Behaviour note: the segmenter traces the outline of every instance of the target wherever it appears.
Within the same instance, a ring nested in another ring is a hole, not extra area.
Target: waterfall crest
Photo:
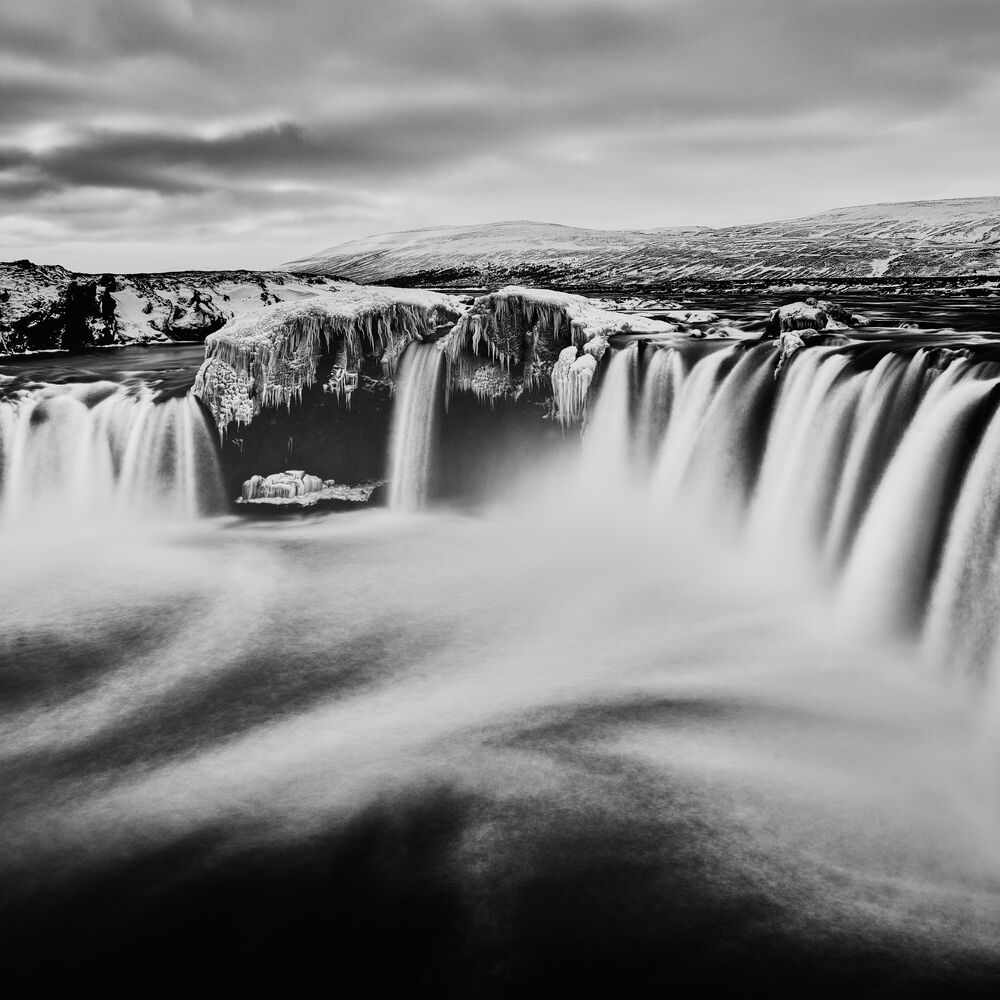
[[[445,355],[434,343],[413,342],[407,347],[402,359],[396,396],[393,406],[389,448],[389,506],[397,509],[414,510],[425,506],[431,494],[434,465],[434,450],[438,435],[444,396]]]
[[[187,518],[221,510],[223,493],[215,442],[197,400],[189,396],[157,402],[148,386],[126,387],[112,381],[39,386],[0,401],[0,523],[15,524],[55,517],[112,518],[129,515]]]
[[[759,558],[795,565],[827,579],[837,589],[836,618],[851,631],[920,638],[937,663],[947,661],[964,673],[982,673],[998,655],[997,602],[1000,598],[1000,414],[1000,365],[994,359],[977,361],[972,351],[945,348],[856,344],[798,351],[776,380],[770,345],[662,346],[637,355],[634,345],[606,360],[584,446],[591,482],[598,473],[638,482],[654,518],[694,518],[711,532],[728,531]],[[628,456],[638,456],[625,475],[621,465]]]

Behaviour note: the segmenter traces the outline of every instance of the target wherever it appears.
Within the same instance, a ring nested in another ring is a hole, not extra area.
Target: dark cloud
[[[317,180],[348,176],[356,178],[417,171],[439,165],[471,145],[481,148],[498,138],[496,128],[477,113],[421,110],[405,115],[387,113],[378,117],[311,129],[291,122],[214,137],[147,131],[89,130],[74,136],[68,143],[38,152],[16,147],[0,147],[0,169],[16,169],[37,178],[43,190],[60,190],[77,186],[156,191],[161,194],[188,193],[207,190],[247,177],[275,181]]]
[[[374,229],[541,214],[568,223],[653,225],[803,211],[849,200],[973,193],[984,175],[979,166],[1000,151],[991,127],[1000,93],[1000,25],[995,0],[625,0],[616,2],[499,0],[290,0],[283,4],[244,0],[6,0],[0,12],[0,204],[17,241],[74,239],[109,204],[140,233],[180,241],[192,219],[211,226],[298,232],[302,252]],[[775,172],[793,163],[812,172],[809,184],[776,186]],[[742,201],[720,199],[718,184],[736,188]],[[896,188],[877,159],[892,157]]]

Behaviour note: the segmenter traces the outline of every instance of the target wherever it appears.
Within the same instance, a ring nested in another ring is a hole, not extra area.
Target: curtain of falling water
[[[394,508],[415,510],[425,506],[431,493],[435,444],[439,429],[444,389],[444,355],[436,345],[414,342],[408,346],[401,361],[397,394],[393,406],[389,461],[389,505]]]
[[[723,346],[682,359],[683,347],[648,351],[637,373],[635,347],[610,357],[584,445],[590,468],[616,469],[637,447],[653,455],[645,486],[656,516],[687,517],[693,511],[713,528],[734,525],[758,557],[797,561],[839,582],[839,615],[859,631],[925,636],[938,658],[958,658],[964,671],[983,671],[983,662],[996,656],[996,608],[1000,590],[1000,517],[995,513],[1000,482],[1000,417],[994,417],[1000,368],[995,362],[977,362],[947,349],[887,350],[875,364],[860,355],[861,348],[826,347],[799,352],[777,380],[773,376],[775,356],[769,347]]]
[[[8,524],[49,517],[115,517],[129,514],[187,518],[220,510],[223,498],[220,470],[214,440],[197,401],[190,397],[155,402],[151,391],[143,387],[128,389],[111,382],[46,386],[0,401],[0,520]]]

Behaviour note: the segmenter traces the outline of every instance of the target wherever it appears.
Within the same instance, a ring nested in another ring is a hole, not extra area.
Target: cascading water
[[[997,405],[1000,364],[946,348],[876,348],[869,344],[814,348],[795,354],[779,379],[773,377],[775,355],[770,345],[735,345],[657,348],[646,353],[643,374],[634,372],[635,347],[614,354],[604,372],[585,447],[590,469],[604,468],[615,474],[637,439],[655,455],[647,482],[655,517],[700,518],[711,532],[734,525],[752,553],[839,580],[838,615],[852,630],[901,635],[925,633],[938,661],[958,657],[966,671],[982,670],[984,658],[996,656],[995,599],[1000,592],[997,503],[1000,480],[1000,417],[990,418]],[[634,406],[636,427],[625,419]]]
[[[1000,837],[995,704],[917,668],[914,644],[855,634],[862,614],[909,632],[958,674],[995,676],[1000,592],[1000,365],[916,341],[803,348],[774,376],[773,346],[680,338],[606,352],[582,444],[597,493],[584,493],[574,465],[578,436],[566,433],[563,450],[517,452],[524,485],[474,518],[439,509],[411,519],[374,511],[269,520],[207,518],[162,532],[112,522],[84,532],[69,513],[167,505],[185,512],[215,475],[211,436],[189,400],[154,403],[151,389],[110,384],[26,386],[0,404],[5,529],[0,587],[0,932],[9,976],[63,974],[72,988],[141,982],[152,967],[192,977],[303,992],[332,969],[344,981],[366,976],[375,990],[452,996],[617,994],[995,996],[1000,974]],[[445,409],[441,352],[415,343],[403,358],[392,424],[393,503],[417,507],[435,487],[436,424]],[[54,506],[40,533],[19,528],[44,502]],[[792,554],[820,579],[800,576]]]
[[[635,440],[631,410],[637,388],[638,366],[638,349],[634,346],[615,352],[607,367],[605,376],[606,386],[601,395],[601,405],[588,422],[582,448],[582,488],[590,498],[599,498],[605,502],[627,502],[635,452]]]
[[[655,350],[645,370],[638,409],[636,433],[637,438],[636,445],[642,464],[647,465],[652,462],[668,426],[683,382],[685,370],[680,352],[676,350]]]
[[[157,402],[151,389],[144,385],[129,388],[105,381],[44,386],[19,390],[0,402],[0,521],[9,524],[55,517],[117,518],[130,515],[190,518],[222,508],[223,494],[215,443],[197,400],[188,396]]]
[[[389,469],[389,507],[414,510],[425,506],[431,494],[434,468],[434,453],[443,405],[445,356],[436,344],[413,342],[407,348],[400,363],[398,386],[394,403],[390,436]]]

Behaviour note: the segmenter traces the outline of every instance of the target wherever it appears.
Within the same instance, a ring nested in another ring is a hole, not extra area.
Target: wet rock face
[[[360,387],[352,394],[350,407],[326,388],[325,380],[304,391],[301,402],[262,413],[248,425],[234,429],[222,439],[221,452],[225,480],[230,497],[240,496],[243,484],[264,469],[304,469],[322,480],[335,479],[340,482],[362,482],[384,478],[390,419],[390,388],[388,383],[363,376]],[[329,370],[332,359],[323,367]]]
[[[71,280],[64,293],[63,314],[63,332],[61,345],[64,349],[73,350],[95,343],[103,342],[108,337],[107,321],[102,319],[103,288],[99,294],[96,280],[81,282]],[[113,321],[113,305],[111,315]]]

